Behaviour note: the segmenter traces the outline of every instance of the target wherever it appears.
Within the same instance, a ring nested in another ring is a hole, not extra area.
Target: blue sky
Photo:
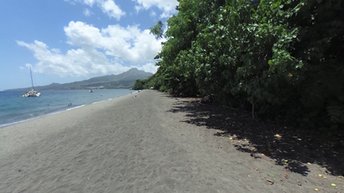
[[[174,14],[177,0],[2,0],[0,8],[0,21],[1,25],[0,36],[0,90],[30,86],[30,81],[28,67],[33,67],[35,85],[43,85],[55,82],[61,83],[84,79],[96,76],[121,73],[133,67],[152,72],[156,71],[153,58],[161,49],[161,43],[164,39],[157,40],[148,30],[159,20],[165,21]]]

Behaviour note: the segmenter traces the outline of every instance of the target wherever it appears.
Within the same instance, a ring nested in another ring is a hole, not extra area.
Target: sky
[[[45,85],[53,83],[65,83],[110,74],[118,74],[135,67],[141,70],[154,73],[157,69],[154,58],[161,49],[161,44],[165,39],[157,39],[150,33],[149,28],[153,26],[159,21],[164,22],[176,12],[177,0],[1,0],[0,5],[0,91],[6,89],[27,87],[31,86],[29,71],[30,66],[33,72],[35,85]]]

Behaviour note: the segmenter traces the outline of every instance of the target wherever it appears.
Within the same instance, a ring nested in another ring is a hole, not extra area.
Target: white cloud
[[[27,63],[26,65],[25,63],[25,67],[28,68],[32,68],[32,64]]]
[[[84,3],[89,6],[93,6],[93,4],[97,1],[95,0],[83,0]]]
[[[157,71],[158,67],[158,66],[155,65],[155,63],[148,63],[139,67],[136,67],[139,69],[144,71],[149,72],[155,73]]]
[[[169,17],[176,12],[176,6],[178,5],[178,1],[176,0],[133,0],[139,5],[134,8],[138,11],[142,9],[146,9],[147,10],[153,7],[156,7],[162,11],[162,15],[159,17],[165,18]]]
[[[110,25],[106,28],[102,29],[99,29],[91,25],[81,22],[77,22],[71,21],[68,26],[65,27],[65,32],[68,39],[68,43],[74,46],[79,47],[91,47],[103,50],[106,55],[121,59],[123,59],[132,63],[140,63],[140,61],[144,61],[151,60],[160,51],[161,47],[161,40],[156,40],[149,30],[145,30],[141,31],[137,26],[129,26],[125,28],[119,25]]]
[[[83,13],[84,15],[84,16],[88,17],[92,15],[92,12],[88,9],[84,9]]]
[[[29,63],[27,63],[23,66],[18,67],[22,70],[26,70],[33,67],[33,65]]]
[[[92,7],[95,5],[99,7],[102,11],[110,17],[120,20],[121,17],[125,15],[125,12],[118,6],[114,0],[65,0],[72,3],[82,3],[90,7]],[[85,12],[84,13],[85,15]]]
[[[150,14],[150,16],[154,18],[155,16],[156,18],[156,14],[157,15],[155,11],[151,11]]]
[[[62,76],[86,76],[110,74],[117,74],[125,71],[133,67],[150,72],[156,72],[157,68],[154,64],[154,58],[161,49],[161,42],[164,40],[158,40],[147,30],[141,30],[136,26],[122,27],[118,25],[110,25],[105,28],[101,29],[79,21],[72,21],[64,28],[69,44],[74,48],[66,51],[64,53],[57,49],[50,48],[45,43],[36,40],[32,43],[28,43],[21,41],[17,41],[17,44],[32,51],[37,62],[34,66],[35,71],[41,73],[56,74]]]
[[[125,15],[125,12],[121,10],[117,4],[112,0],[102,0],[98,2],[103,12],[107,14],[111,17],[116,18],[118,20],[123,16]]]
[[[136,11],[136,13],[140,12],[143,8],[141,7],[143,6],[135,5],[134,8]]]
[[[33,52],[35,57],[38,61],[34,66],[35,71],[41,73],[56,74],[62,76],[86,76],[94,74],[104,74],[110,71],[119,71],[117,72],[125,71],[127,68],[118,64],[110,64],[106,56],[102,53],[94,49],[90,49],[86,50],[82,49],[73,49],[69,50],[65,53],[61,53],[56,50],[51,49],[44,43],[36,40],[32,43],[27,43],[20,41],[17,42],[19,45],[27,48]]]

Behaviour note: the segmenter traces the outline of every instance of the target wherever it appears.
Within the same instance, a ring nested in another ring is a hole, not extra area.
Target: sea
[[[70,109],[75,108],[94,103],[99,101],[106,100],[130,94],[130,93],[134,91],[127,89],[96,89],[91,93],[87,90],[47,90],[41,91],[41,97],[22,97],[23,91],[17,91],[13,90],[7,91],[0,91],[0,128],[13,124],[44,115],[64,111]]]

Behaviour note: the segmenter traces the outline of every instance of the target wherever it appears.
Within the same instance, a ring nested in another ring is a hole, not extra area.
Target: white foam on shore
[[[66,109],[56,111],[45,114],[39,115],[34,117],[21,120],[9,123],[2,124],[1,123],[0,128],[2,128],[18,124],[29,121],[37,119],[44,117],[53,115],[68,111],[79,108],[86,106],[87,105],[82,105],[78,106]]]
[[[27,119],[14,122],[2,124],[1,123],[0,128],[2,128],[17,124],[22,123],[27,121],[32,120],[36,118],[38,117],[35,117],[35,118],[31,118]]]
[[[86,106],[85,104],[83,105],[81,105],[70,108],[69,108],[64,111],[70,111],[71,110],[80,108]],[[93,103],[92,103],[90,104],[95,104]]]

